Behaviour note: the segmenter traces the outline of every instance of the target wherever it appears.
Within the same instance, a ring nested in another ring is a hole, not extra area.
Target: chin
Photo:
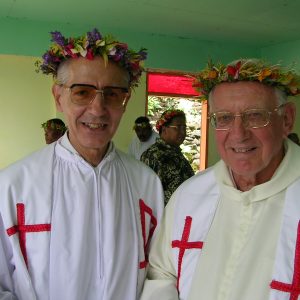
[[[101,141],[97,140],[99,141],[92,141],[86,142],[82,144],[85,148],[96,149],[101,149],[105,147],[109,144],[110,140],[99,140]]]

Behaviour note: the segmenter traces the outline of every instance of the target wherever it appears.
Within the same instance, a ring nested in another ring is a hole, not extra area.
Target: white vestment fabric
[[[159,223],[163,212],[163,191],[158,177],[142,163],[115,149],[111,143],[106,155],[99,165],[94,168],[76,153],[65,134],[63,138],[0,172],[0,299],[38,300],[97,300],[139,299],[145,275],[147,255],[145,253],[149,247],[151,237]]]
[[[292,291],[291,285],[300,292],[300,267],[294,267],[295,257],[300,255],[300,239],[298,250],[296,244],[298,224],[300,219],[300,147],[287,140],[285,157],[269,182],[253,187],[250,191],[243,192],[236,189],[228,169],[222,161],[218,162],[215,166],[196,175],[181,185],[172,197],[166,208],[166,213],[159,232],[154,242],[149,259],[150,264],[141,299],[146,300],[162,299],[167,300],[269,300],[279,300],[298,299],[298,293],[294,292],[297,298],[290,298]]]
[[[137,136],[134,136],[128,148],[128,154],[134,157],[138,160],[140,160],[140,158],[143,152],[147,150],[151,145],[155,143],[157,138],[159,138],[159,134],[153,130],[152,129],[152,133],[150,137],[147,141],[143,142],[140,141]]]

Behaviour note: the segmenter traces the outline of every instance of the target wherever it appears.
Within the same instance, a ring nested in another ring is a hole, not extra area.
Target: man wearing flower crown
[[[36,65],[44,74],[53,74],[55,82],[52,89],[57,109],[64,114],[68,129],[63,137],[40,151],[0,172],[0,299],[32,300],[37,299],[70,300],[97,300],[138,299],[143,283],[151,239],[159,223],[163,209],[163,191],[158,177],[142,163],[117,150],[111,141],[117,129],[130,97],[131,88],[138,85],[139,78],[143,70],[142,61],[147,57],[144,49],[138,52],[128,49],[127,45],[108,37],[104,37],[96,29],[84,36],[77,38],[65,38],[58,32],[52,32],[53,44],[43,57],[43,61]]]
[[[54,119],[50,119],[45,122],[41,124],[42,128],[44,129],[45,139],[46,144],[49,144],[57,140],[62,136],[63,136],[66,130],[66,128],[65,124],[61,119],[57,118],[52,118]]]
[[[216,143],[221,159],[218,163],[183,183],[173,195],[166,209],[165,218],[154,242],[149,258],[149,268],[141,299],[146,300],[152,299],[225,300],[274,300],[299,299],[300,291],[300,148],[287,138],[293,127],[295,118],[295,105],[288,101],[287,96],[293,96],[300,93],[300,77],[291,70],[284,69],[278,65],[272,66],[262,61],[246,59],[227,65],[209,63],[207,68],[201,72],[197,78],[197,85],[204,98],[209,98],[209,119],[214,129]]]

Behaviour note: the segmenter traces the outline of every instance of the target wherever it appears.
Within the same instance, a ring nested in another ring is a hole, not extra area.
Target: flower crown
[[[46,129],[50,127],[50,128],[58,131],[64,132],[68,129],[67,128],[65,125],[54,123],[56,122],[50,121],[48,121],[43,123],[42,122],[41,127],[44,129]]]
[[[156,124],[156,128],[158,132],[159,132],[162,127],[166,123],[173,119],[174,117],[179,116],[185,116],[185,115],[184,111],[177,109],[169,109],[171,110],[166,110],[157,121]]]
[[[136,52],[128,48],[127,44],[117,41],[111,36],[102,36],[96,28],[87,33],[86,35],[75,38],[65,38],[59,31],[51,32],[53,45],[52,43],[49,50],[42,56],[42,61],[38,60],[35,64],[37,68],[37,72],[41,71],[45,74],[52,74],[56,78],[58,68],[61,62],[71,58],[76,58],[83,57],[91,60],[96,56],[102,56],[107,65],[108,60],[114,61],[121,67],[128,71],[130,79],[130,86],[134,87],[138,85],[140,76],[144,70],[143,63],[147,56],[146,48],[141,48],[139,52]]]
[[[300,93],[300,76],[295,73],[293,69],[285,69],[279,65],[270,65],[261,60],[253,59],[242,59],[236,62],[226,65],[219,63],[214,65],[211,60],[208,62],[207,67],[195,76],[194,87],[201,93],[200,98],[204,100],[207,99],[210,92],[217,84],[224,82],[251,81],[255,81],[263,83],[263,84],[275,87],[283,91],[288,96],[294,96]]]

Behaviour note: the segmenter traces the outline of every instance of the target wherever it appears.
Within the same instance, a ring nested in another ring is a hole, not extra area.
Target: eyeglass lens
[[[168,127],[177,129],[178,130],[186,130],[187,126],[185,125],[169,125]]]
[[[127,95],[128,91],[126,88],[114,87],[105,87],[101,90],[97,90],[95,87],[86,85],[75,85],[70,87],[71,95],[71,99],[73,103],[80,105],[87,105],[91,103],[95,98],[98,93],[102,94],[103,105],[114,108],[122,107],[125,99]]]
[[[219,112],[213,113],[210,117],[211,124],[217,129],[227,129],[231,128],[236,117],[241,117],[244,127],[258,128],[266,126],[269,123],[270,119],[270,114],[271,113],[266,110],[262,109],[253,109],[245,111],[243,113],[239,114],[235,114],[228,112]]]

